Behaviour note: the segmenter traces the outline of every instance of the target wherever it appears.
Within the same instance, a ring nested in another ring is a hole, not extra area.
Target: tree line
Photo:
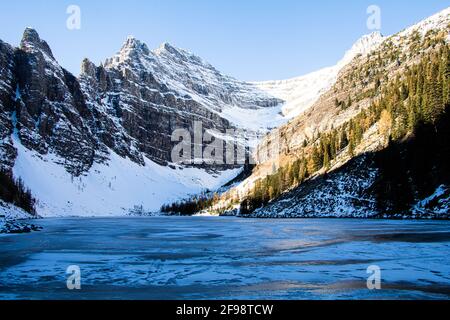
[[[35,204],[36,202],[32,195],[30,190],[25,187],[23,181],[20,179],[14,179],[12,173],[0,170],[0,199],[8,203],[13,204],[18,207],[33,215],[36,215]]]
[[[303,145],[302,152],[296,160],[279,168],[274,168],[273,173],[255,182],[254,187],[244,199],[226,193],[222,196],[209,192],[162,207],[161,211],[167,213],[175,213],[191,215],[203,210],[210,209],[222,199],[234,204],[240,203],[240,214],[248,214],[276,199],[287,191],[298,186],[322,169],[329,170],[334,160],[343,152],[347,152],[350,158],[355,157],[357,148],[363,140],[365,132],[378,122],[378,129],[387,142],[401,140],[422,124],[433,125],[447,109],[450,101],[450,49],[448,44],[435,42],[427,46],[440,46],[438,50],[423,54],[419,63],[409,67],[405,67],[405,72],[388,81],[385,74],[382,84],[380,75],[376,72],[370,74],[370,68],[365,72],[374,78],[374,85],[352,99],[351,95],[344,101],[335,100],[335,106],[345,109],[365,98],[371,98],[372,102],[368,108],[362,110],[354,117],[339,127],[319,134],[310,141],[305,140]],[[389,53],[389,61],[394,61],[399,58],[394,53]],[[379,56],[375,63],[387,64]],[[374,70],[384,69],[373,66]]]
[[[402,77],[398,76],[382,88],[378,86],[377,90],[381,90],[379,97],[366,109],[340,127],[321,134],[312,142],[304,144],[304,154],[292,163],[278,169],[275,173],[257,181],[249,195],[242,202],[240,208],[242,214],[248,214],[259,208],[263,207],[290,189],[296,187],[321,169],[330,169],[331,163],[342,152],[346,149],[350,157],[355,156],[355,150],[361,142],[367,130],[378,122],[380,132],[389,141],[398,141],[410,134],[421,124],[434,125],[448,109],[450,102],[450,49],[447,43],[434,52],[425,54],[419,63],[411,67],[407,67]],[[346,104],[336,100],[336,106],[346,107],[353,102],[349,97]]]
[[[193,215],[210,207],[219,200],[219,196],[217,193],[213,193],[206,191],[199,195],[191,197],[191,198],[178,201],[171,204],[163,205],[160,209],[162,213],[171,214],[189,215]]]

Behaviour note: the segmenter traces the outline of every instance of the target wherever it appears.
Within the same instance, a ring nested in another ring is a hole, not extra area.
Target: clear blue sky
[[[98,63],[117,52],[128,35],[133,35],[148,44],[150,48],[157,48],[161,42],[167,42],[195,53],[207,60],[223,72],[244,80],[258,80],[283,79],[301,75],[336,63],[359,36],[370,33],[366,26],[366,8],[373,3],[382,9],[382,33],[386,35],[395,33],[424,18],[450,6],[450,0],[339,0],[179,0],[41,0],[25,1],[1,1],[0,8],[0,39],[14,45],[18,45],[25,27],[33,26],[50,45],[57,59],[66,69],[78,75],[81,61],[85,56]],[[66,28],[66,9],[71,3],[81,7],[81,30],[71,31]]]

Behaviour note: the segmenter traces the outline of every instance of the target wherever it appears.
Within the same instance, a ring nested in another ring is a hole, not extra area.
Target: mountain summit
[[[40,37],[38,33],[35,29],[29,27],[27,28],[26,28],[23,34],[23,37],[20,44],[20,48],[25,51],[31,52],[35,50],[40,50],[44,52],[53,59],[54,59],[53,54],[51,50],[49,45],[45,41],[40,39]]]
[[[337,65],[344,66],[352,61],[352,60],[359,55],[363,55],[364,56],[377,49],[380,44],[386,39],[379,31],[377,31],[370,34],[364,36],[357,40],[350,50],[346,53],[344,57]]]

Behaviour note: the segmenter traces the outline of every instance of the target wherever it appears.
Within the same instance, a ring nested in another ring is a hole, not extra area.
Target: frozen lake
[[[32,222],[43,227],[43,231],[22,235],[0,235],[0,298],[5,299],[379,299],[450,299],[450,222],[431,221],[307,220],[259,220],[231,218],[187,217],[158,217],[154,218],[67,219],[49,219]],[[81,290],[68,291],[66,269],[72,265],[80,266],[81,273]],[[367,270],[372,264],[381,268],[381,290],[367,290]]]

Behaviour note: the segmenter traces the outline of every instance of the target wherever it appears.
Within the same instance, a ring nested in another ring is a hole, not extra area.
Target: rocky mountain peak
[[[31,43],[39,43],[41,40],[39,35],[37,31],[34,29],[30,27],[27,27],[24,31],[22,41],[22,43],[26,42]]]
[[[378,30],[369,34],[363,36],[355,42],[351,49],[347,51],[344,57],[340,62],[341,65],[345,65],[351,62],[356,56],[361,55],[366,55],[374,50],[386,39]]]
[[[129,36],[123,45],[120,52],[122,54],[129,55],[131,54],[142,53],[147,56],[150,52],[150,51],[147,45],[139,40],[132,36]]]
[[[53,54],[47,42],[41,39],[38,33],[35,29],[29,27],[25,29],[22,40],[21,41],[20,48],[25,51],[28,52],[42,51],[46,53],[50,58],[55,59],[54,58]]]
[[[95,77],[96,67],[96,65],[87,58],[86,58],[82,61],[81,68],[81,75],[84,75],[90,77]]]
[[[354,44],[353,49],[358,48],[360,48],[358,49],[370,47],[369,48],[373,45],[381,42],[384,40],[384,36],[382,35],[380,31],[375,31],[371,33],[363,36]]]
[[[114,56],[112,58],[106,59],[105,63],[105,67],[115,67],[119,64],[132,61],[133,62],[140,60],[142,58],[147,59],[151,54],[151,52],[146,44],[132,36],[128,36],[126,40],[123,44],[119,52]]]

